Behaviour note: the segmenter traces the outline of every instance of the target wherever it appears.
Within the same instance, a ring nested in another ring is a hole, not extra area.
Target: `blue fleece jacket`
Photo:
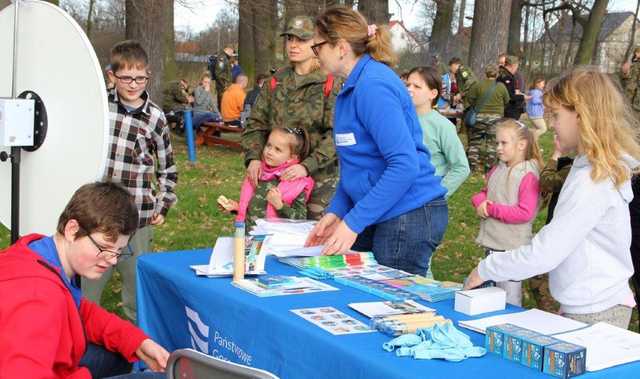
[[[334,118],[334,139],[340,166],[340,181],[328,210],[344,220],[351,230],[360,234],[367,226],[385,221],[413,210],[433,200],[444,196],[447,190],[440,184],[441,178],[435,176],[429,153],[423,142],[422,131],[411,99],[405,86],[398,77],[389,67],[365,54],[359,60],[348,77],[336,100]]]

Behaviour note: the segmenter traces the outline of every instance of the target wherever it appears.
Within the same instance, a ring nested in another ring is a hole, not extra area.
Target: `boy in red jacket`
[[[131,368],[129,363],[141,359],[154,371],[164,371],[169,353],[135,326],[82,297],[79,278],[97,279],[122,256],[130,237],[138,227],[138,211],[129,193],[115,183],[91,183],[78,189],[60,216],[56,233],[50,237],[34,234],[25,236],[4,251],[0,251],[0,355],[0,378],[81,378],[106,377],[127,373]],[[134,378],[141,374],[128,374],[121,378]]]

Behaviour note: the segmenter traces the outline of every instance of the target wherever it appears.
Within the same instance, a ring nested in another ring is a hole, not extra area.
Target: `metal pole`
[[[21,147],[11,147],[11,165],[12,169],[11,190],[12,201],[11,204],[11,244],[15,243],[19,238],[20,212],[20,169]],[[20,0],[14,0],[14,18],[13,51],[12,80],[12,91],[11,95],[13,99],[17,98],[17,91],[18,41]]]

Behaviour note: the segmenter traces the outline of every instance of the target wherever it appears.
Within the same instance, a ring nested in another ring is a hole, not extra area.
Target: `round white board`
[[[98,60],[90,43],[79,25],[67,14],[59,8],[47,2],[31,0],[22,0],[20,4],[18,43],[17,88],[16,96],[26,90],[34,91],[41,97],[47,110],[48,128],[45,143],[35,152],[22,151],[20,191],[20,235],[37,232],[51,235],[55,230],[58,218],[73,193],[83,184],[98,180],[102,177],[106,159],[109,127],[106,89]],[[11,80],[13,60],[13,44],[14,4],[0,10],[0,97],[11,98]],[[0,161],[0,221],[9,229],[11,218],[11,163]],[[0,146],[0,150],[9,152],[10,148]]]

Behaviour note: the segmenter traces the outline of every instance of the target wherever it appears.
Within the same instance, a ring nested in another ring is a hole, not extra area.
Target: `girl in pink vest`
[[[532,237],[532,226],[538,210],[539,188],[539,171],[542,166],[541,155],[534,134],[524,124],[512,119],[506,119],[496,124],[497,153],[500,162],[490,170],[486,177],[487,185],[483,190],[472,197],[472,203],[481,219],[479,233],[476,242],[485,248],[487,253],[512,249],[529,243]],[[497,284],[507,292],[507,303],[522,306],[521,281],[508,281]]]
[[[286,128],[276,127],[271,130],[262,153],[262,157],[258,183],[255,187],[247,176],[242,184],[239,202],[228,200],[222,197],[218,201],[224,209],[231,212],[237,211],[236,221],[248,222],[248,227],[254,226],[256,220],[261,218],[307,219],[307,209],[306,205],[314,185],[313,179],[308,176],[289,181],[280,179],[281,175],[287,168],[304,160],[309,152],[308,136],[303,128]]]

